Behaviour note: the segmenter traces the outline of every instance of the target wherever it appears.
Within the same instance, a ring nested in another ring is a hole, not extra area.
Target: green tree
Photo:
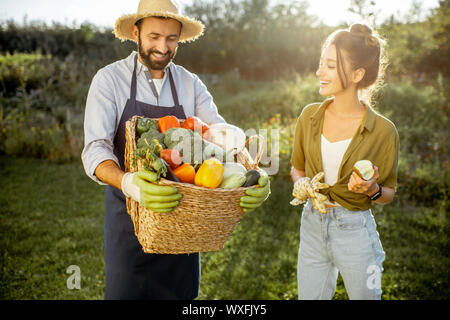
[[[353,13],[359,17],[364,22],[372,26],[376,26],[378,17],[380,10],[376,8],[376,1],[372,0],[351,0],[350,6],[348,9],[348,11]]]
[[[433,30],[432,41],[433,39],[433,47],[425,56],[423,66],[426,66],[426,69],[434,73],[440,73],[445,77],[450,77],[450,0],[441,0],[439,6],[428,20],[428,22]]]

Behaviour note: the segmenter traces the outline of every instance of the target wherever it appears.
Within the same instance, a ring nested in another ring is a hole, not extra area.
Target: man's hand
[[[376,180],[379,176],[378,167],[374,166],[374,174],[372,178],[373,179],[367,180],[367,181],[358,176],[359,175],[355,172],[354,171],[350,177],[348,184],[348,190],[357,193],[364,194],[368,196],[371,196],[377,192],[379,187],[378,186],[376,182]]]
[[[155,212],[166,213],[172,211],[179,203],[182,196],[178,191],[176,187],[170,186],[163,186],[155,184],[157,177],[156,173],[147,171],[139,171],[134,173],[126,172],[122,180],[121,187],[125,196],[130,197],[141,204],[142,206]]]
[[[252,211],[257,208],[269,197],[270,193],[270,180],[267,174],[261,174],[258,180],[258,187],[246,190],[246,196],[240,197],[240,205],[243,209],[244,212],[248,212]]]

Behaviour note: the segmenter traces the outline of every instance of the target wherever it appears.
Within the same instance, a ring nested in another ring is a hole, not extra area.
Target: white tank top
[[[337,182],[338,177],[338,173],[343,156],[349,145],[352,139],[352,138],[331,143],[321,134],[321,145],[322,165],[324,170],[325,178],[324,176],[325,182],[331,186]]]
[[[343,156],[350,143],[352,138],[331,143],[321,134],[321,146],[322,164],[325,176],[324,177],[324,182],[331,186],[337,182],[340,165],[342,161]],[[340,206],[338,203],[332,203],[326,199],[325,204],[328,204]]]

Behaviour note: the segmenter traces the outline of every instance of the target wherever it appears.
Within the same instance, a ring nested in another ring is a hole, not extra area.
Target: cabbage
[[[223,180],[232,175],[237,174],[243,174],[245,175],[247,171],[245,167],[242,164],[238,163],[233,162],[229,163],[224,163],[224,167]]]
[[[231,151],[234,153],[240,152],[245,146],[246,136],[242,129],[233,125],[224,123],[211,124],[209,128],[210,137],[210,141],[224,148],[227,153]]]

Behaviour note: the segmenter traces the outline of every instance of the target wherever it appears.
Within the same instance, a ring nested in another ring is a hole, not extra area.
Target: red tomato
[[[162,149],[160,153],[161,158],[166,161],[166,162],[172,169],[173,170],[180,166],[182,162],[182,158],[178,150],[174,149]]]

